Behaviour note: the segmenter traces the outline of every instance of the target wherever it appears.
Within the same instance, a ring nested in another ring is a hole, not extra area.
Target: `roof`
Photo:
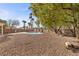
[[[5,25],[6,21],[1,19],[0,20],[0,26],[1,26]]]
[[[1,19],[0,18],[0,23],[6,23],[6,21]]]

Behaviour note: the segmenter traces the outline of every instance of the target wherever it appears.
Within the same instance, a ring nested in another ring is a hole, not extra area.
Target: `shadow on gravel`
[[[74,41],[72,42],[79,43],[79,41]]]
[[[74,46],[74,48],[70,47],[71,48],[65,48],[69,50],[70,50],[74,53],[79,53],[79,46]]]

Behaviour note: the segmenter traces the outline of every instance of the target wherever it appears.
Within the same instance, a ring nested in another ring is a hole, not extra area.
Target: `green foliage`
[[[8,26],[8,24],[6,20],[4,20],[0,19],[0,22],[5,24],[5,26]]]
[[[34,3],[36,4],[32,4],[30,5],[30,9],[31,9],[34,16],[36,16],[43,26],[48,27],[46,28],[50,28],[57,27],[55,28],[62,26],[66,26],[71,24],[75,27],[78,27],[74,25],[78,25],[79,21],[78,18],[79,20],[79,4],[77,3],[49,3],[51,4],[47,3],[36,3],[38,4]]]
[[[35,23],[39,29],[40,26],[40,24],[39,20],[36,20]]]

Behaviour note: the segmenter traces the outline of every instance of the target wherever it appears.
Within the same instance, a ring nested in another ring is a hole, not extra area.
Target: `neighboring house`
[[[3,30],[4,26],[6,23],[6,21],[1,19],[0,20],[0,31],[3,36]]]

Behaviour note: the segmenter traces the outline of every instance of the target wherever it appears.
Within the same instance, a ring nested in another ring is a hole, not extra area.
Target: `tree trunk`
[[[73,36],[78,38],[78,31],[77,27],[74,27],[74,31]]]
[[[73,24],[74,30],[73,28],[74,32],[75,33],[73,33],[75,38],[76,36],[78,39],[78,31],[77,24],[77,20],[74,19],[74,26]]]

